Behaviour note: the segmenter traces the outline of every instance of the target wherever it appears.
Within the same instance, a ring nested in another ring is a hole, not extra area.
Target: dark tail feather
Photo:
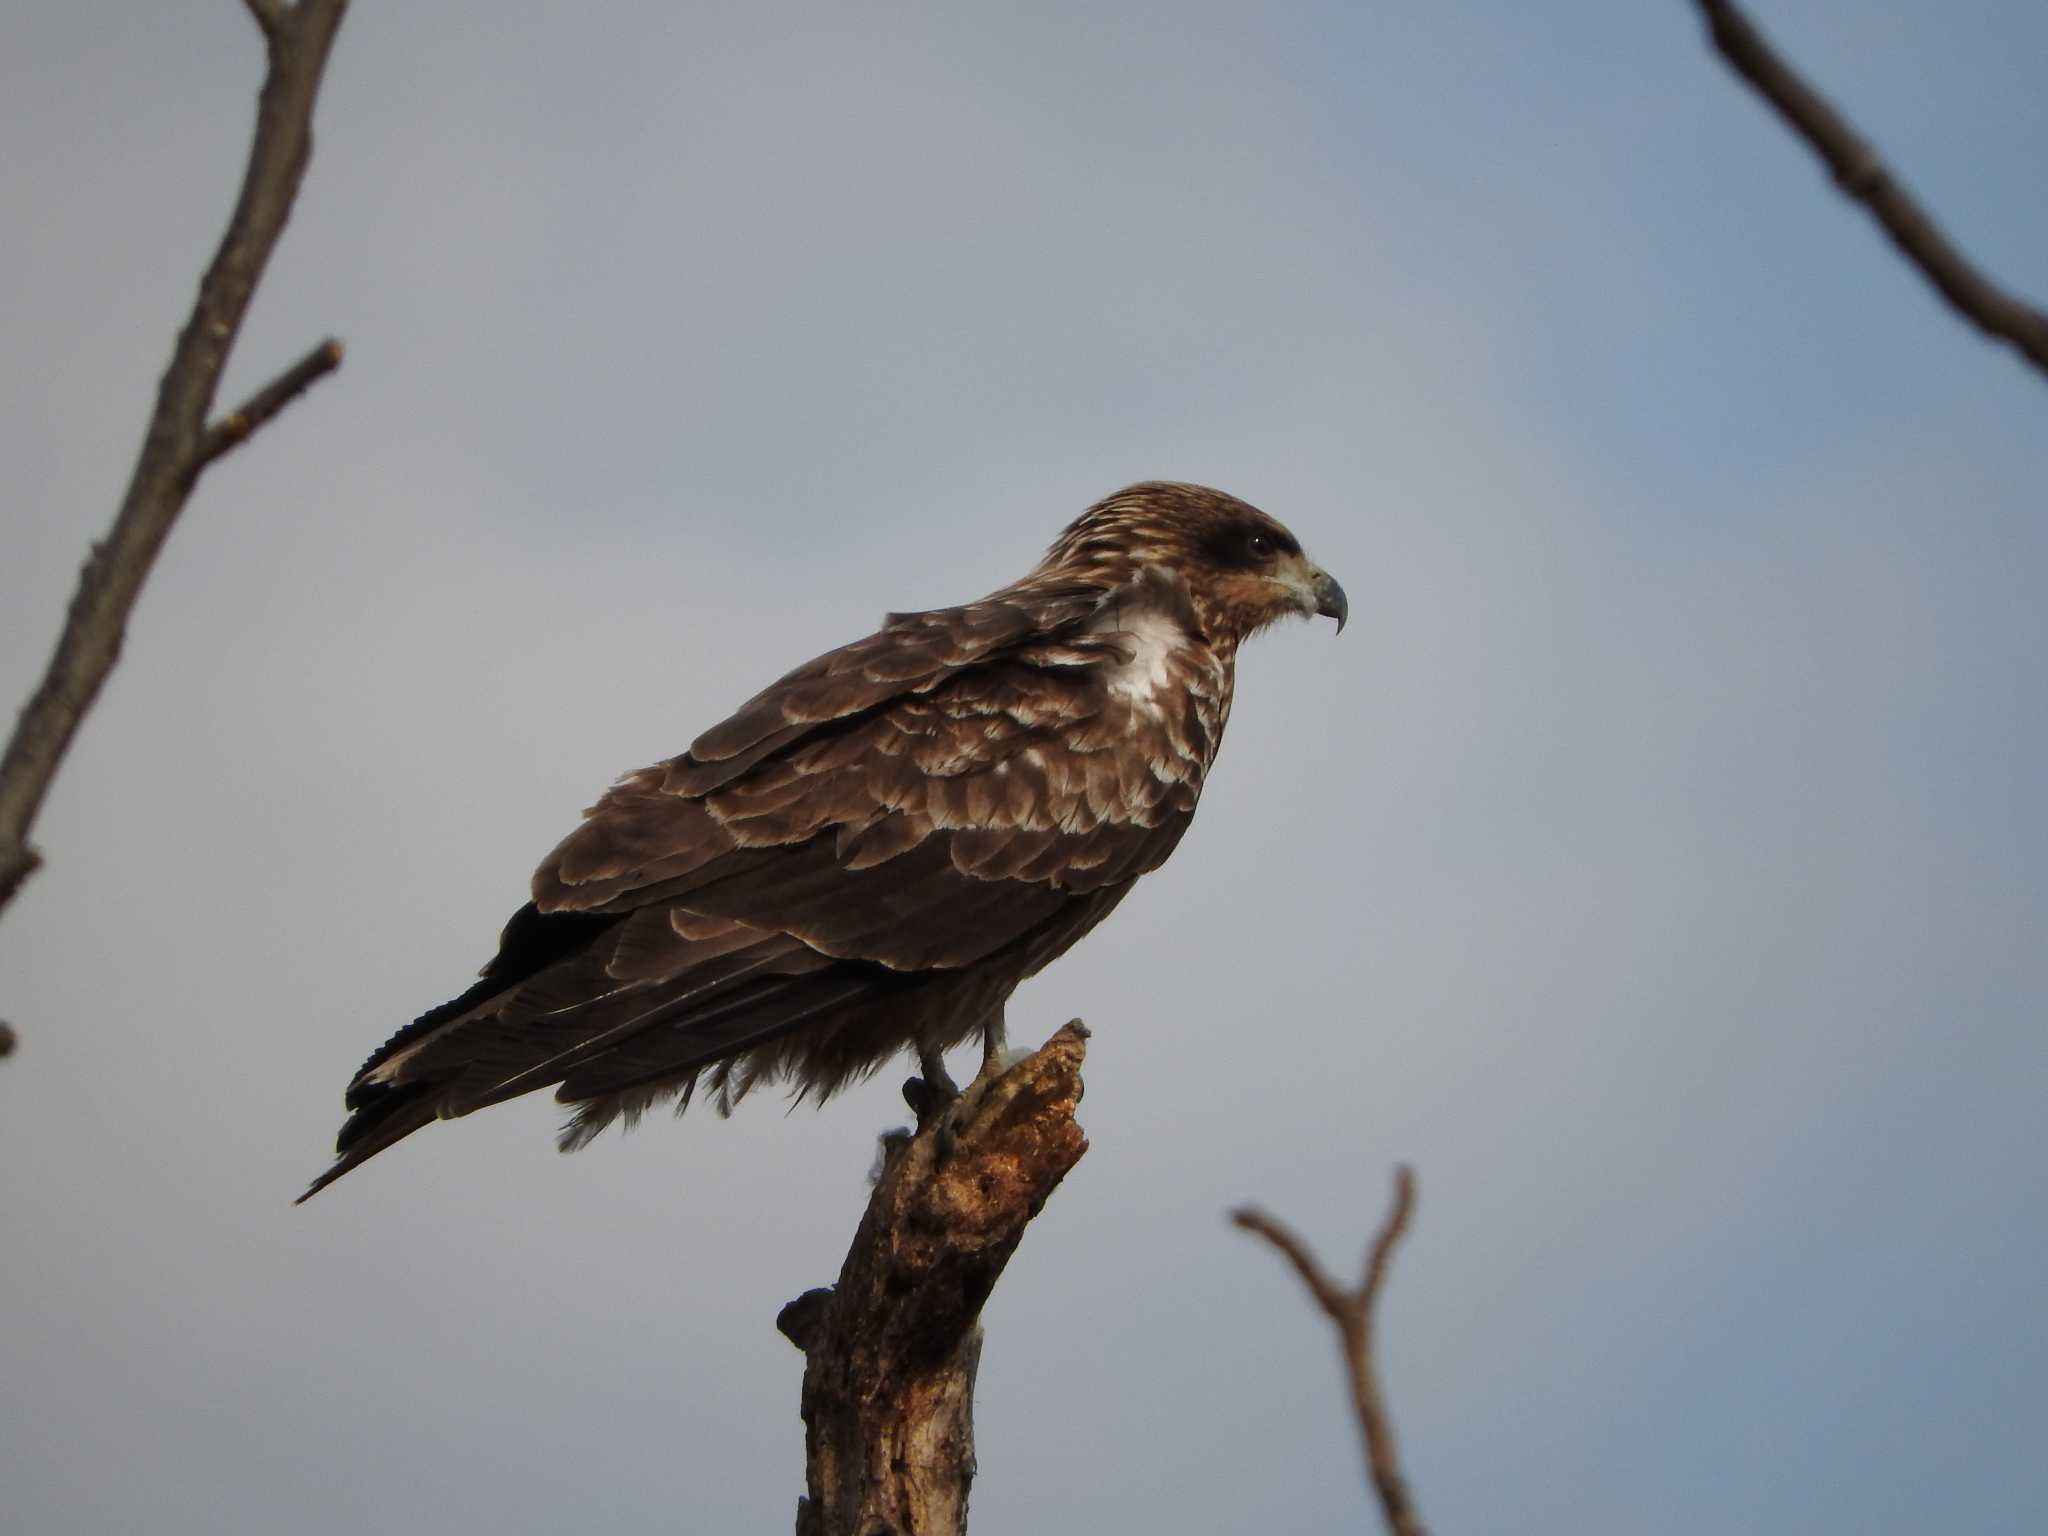
[[[438,1118],[437,1097],[444,1084],[432,1081],[386,1090],[359,1106],[346,1122],[337,1140],[337,1161],[317,1178],[293,1204],[302,1204],[337,1179],[371,1157]]]
[[[499,953],[482,971],[481,978],[457,997],[430,1010],[395,1033],[369,1057],[355,1075],[344,1105],[353,1111],[363,1106],[362,1094],[380,1092],[380,1085],[365,1083],[368,1074],[395,1054],[430,1035],[439,1027],[574,954],[620,920],[616,916],[579,913],[539,913],[531,901],[514,914],[501,933]]]

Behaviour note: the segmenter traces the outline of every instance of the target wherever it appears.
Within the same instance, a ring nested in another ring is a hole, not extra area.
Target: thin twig
[[[1389,1530],[1396,1536],[1424,1536],[1424,1529],[1400,1467],[1393,1425],[1378,1384],[1374,1353],[1374,1313],[1394,1249],[1407,1230],[1414,1203],[1413,1171],[1404,1165],[1396,1169],[1393,1205],[1369,1251],[1359,1289],[1347,1290],[1332,1279],[1300,1237],[1281,1222],[1258,1208],[1246,1207],[1231,1213],[1235,1224],[1264,1238],[1289,1261],[1318,1305],[1339,1330],[1368,1470]]]
[[[0,909],[4,909],[23,883],[41,867],[42,857],[36,849],[18,841],[0,842]]]
[[[1300,1237],[1275,1218],[1257,1207],[1245,1207],[1232,1212],[1232,1220],[1237,1226],[1263,1237],[1292,1264],[1319,1307],[1336,1322],[1344,1323],[1353,1306],[1355,1298],[1335,1282],[1321,1267],[1319,1262]]]
[[[341,342],[329,337],[228,415],[210,426],[200,446],[194,473],[248,439],[314,383],[340,366],[344,351]]]
[[[1714,45],[1734,70],[1759,92],[1823,160],[1846,196],[1865,205],[1899,249],[1956,310],[1988,335],[2009,342],[2042,373],[2048,374],[2048,316],[2001,288],[1971,263],[1847,120],[1776,54],[1752,22],[1729,0],[1698,0]]]
[[[276,37],[288,20],[288,6],[285,0],[244,0],[245,5],[260,28],[268,38]]]
[[[259,102],[253,141],[238,200],[165,371],[131,479],[110,533],[92,547],[46,673],[23,711],[0,764],[0,909],[42,861],[28,842],[30,830],[74,735],[119,656],[128,619],[153,564],[203,468],[339,362],[339,348],[328,342],[211,429],[206,422],[221,375],[258,283],[286,222],[310,155],[311,119],[332,43],[348,0],[244,0],[267,40],[268,71]]]

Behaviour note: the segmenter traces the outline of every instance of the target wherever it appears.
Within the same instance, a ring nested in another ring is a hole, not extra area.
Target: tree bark
[[[1074,1020],[1036,1052],[999,1073],[984,1072],[957,1100],[926,1116],[917,1132],[887,1137],[880,1176],[835,1287],[811,1291],[785,1307],[777,1325],[807,1355],[801,1402],[806,1434],[808,1492],[798,1505],[797,1536],[957,1536],[966,1529],[968,1496],[975,1470],[972,1400],[982,1341],[979,1313],[1033,1217],[1088,1147],[1076,1120],[1087,1030]]]

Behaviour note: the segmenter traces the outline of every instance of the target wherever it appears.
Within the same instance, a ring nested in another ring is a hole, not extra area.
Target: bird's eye
[[[1246,543],[1247,550],[1254,558],[1263,559],[1270,557],[1274,552],[1274,545],[1272,540],[1264,534],[1255,533],[1248,536]]]

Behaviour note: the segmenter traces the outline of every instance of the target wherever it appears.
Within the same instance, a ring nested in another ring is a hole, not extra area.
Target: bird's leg
[[[1006,1033],[1006,1017],[1004,1011],[998,1009],[983,1025],[983,1059],[980,1075],[986,1077],[1000,1074],[1012,1064]]]
[[[942,1096],[949,1099],[958,1096],[960,1090],[951,1077],[945,1065],[942,1052],[927,1043],[919,1043],[918,1050],[921,1074],[929,1087]]]
[[[959,1098],[960,1090],[945,1067],[942,1051],[921,1040],[917,1047],[921,1077],[907,1082],[904,1088],[905,1098],[916,1115],[921,1128],[936,1115],[941,1113]]]

